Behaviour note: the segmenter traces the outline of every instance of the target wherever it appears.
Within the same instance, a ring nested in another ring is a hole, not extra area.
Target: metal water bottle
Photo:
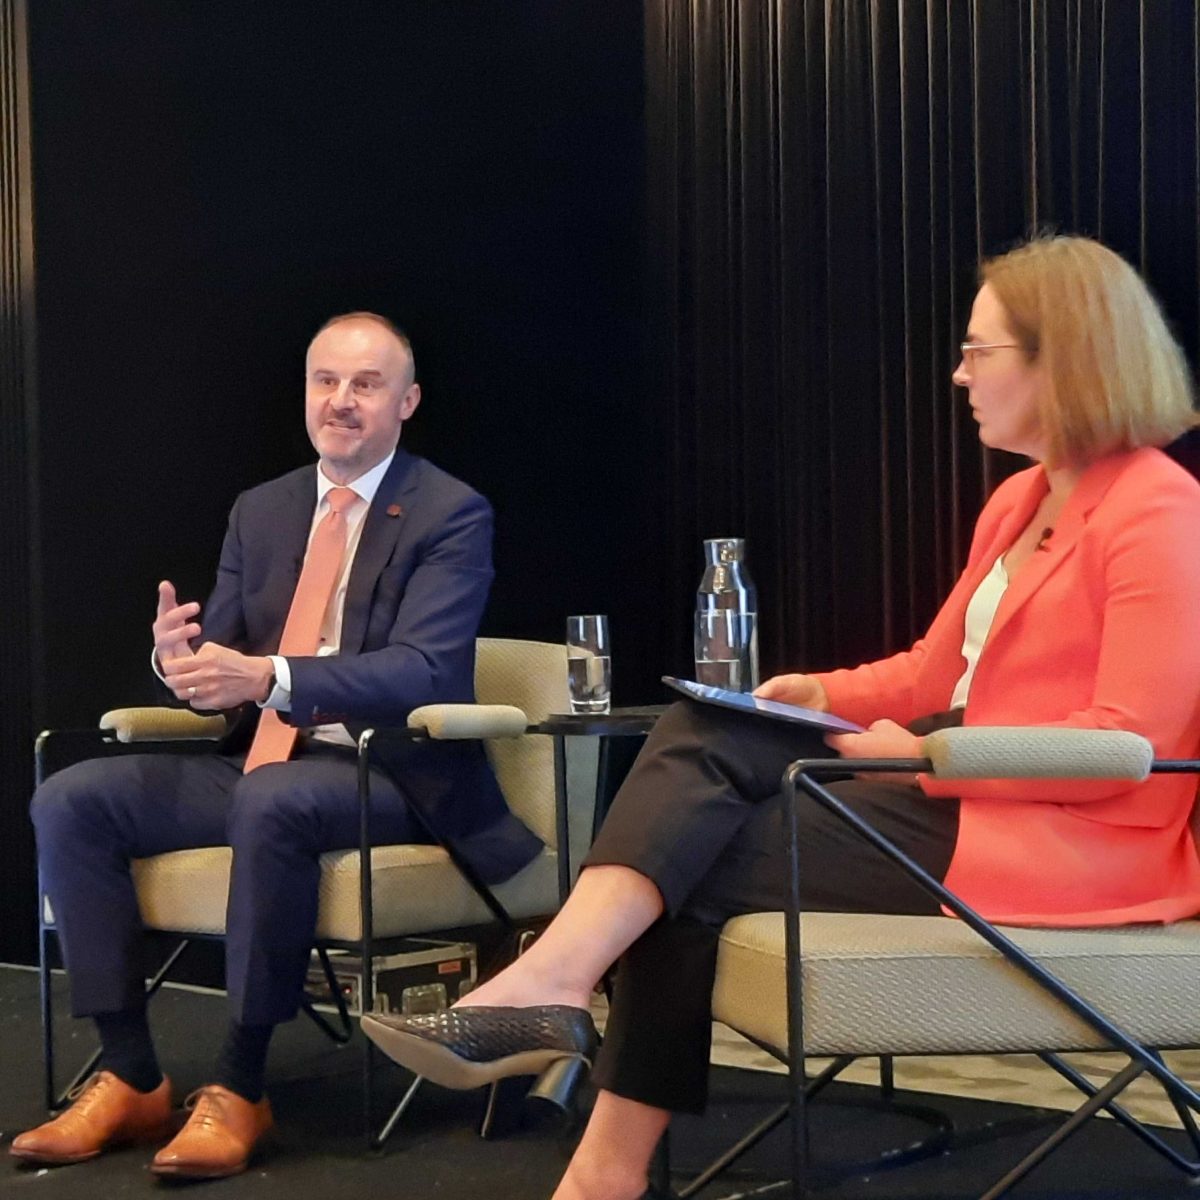
[[[759,683],[757,620],[757,594],[744,562],[744,540],[740,538],[705,539],[706,566],[696,596],[695,655],[697,681],[740,691],[752,691]]]

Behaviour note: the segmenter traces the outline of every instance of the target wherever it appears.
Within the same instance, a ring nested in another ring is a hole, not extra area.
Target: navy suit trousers
[[[299,1006],[316,924],[320,853],[358,846],[359,811],[354,750],[314,746],[289,763],[266,765],[243,777],[241,759],[217,755],[136,755],[90,760],[57,772],[37,789],[32,804],[42,882],[51,901],[69,975],[73,1013],[78,1017],[125,1010],[139,1003],[143,985],[140,944],[141,922],[130,870],[131,860],[182,849],[229,845],[234,851],[226,921],[226,980],[233,1018],[244,1024],[274,1024],[294,1017]],[[384,773],[372,771],[372,836],[376,844],[429,841]]]

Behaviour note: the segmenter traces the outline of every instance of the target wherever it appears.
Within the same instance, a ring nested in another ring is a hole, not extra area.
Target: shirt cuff
[[[279,655],[271,655],[267,656],[271,662],[275,675],[275,685],[265,701],[259,702],[259,706],[263,708],[271,708],[278,711],[291,712],[291,682],[290,667],[286,658]]]

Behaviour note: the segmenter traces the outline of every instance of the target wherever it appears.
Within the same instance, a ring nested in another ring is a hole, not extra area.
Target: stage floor
[[[518,1198],[532,1200],[550,1196],[572,1148],[573,1135],[554,1123],[531,1123],[501,1139],[485,1142],[475,1134],[483,1093],[455,1093],[429,1086],[423,1088],[383,1154],[364,1155],[360,1132],[360,1041],[339,1049],[303,1019],[280,1029],[272,1048],[268,1088],[279,1126],[246,1176],[205,1185],[212,1197],[319,1197],[323,1200]],[[851,1178],[821,1193],[833,1200],[903,1197],[943,1200],[978,1195],[1036,1140],[1027,1125],[1053,1121],[1058,1114],[1011,1104],[905,1092],[905,1099],[943,1108],[966,1138],[994,1123],[1013,1123],[1018,1131],[991,1145],[966,1149],[867,1180]],[[1195,1193],[1185,1180],[1111,1121],[1093,1121],[1013,1194],[1017,1197],[1180,1197]],[[0,1146],[42,1117],[36,974],[21,968],[0,968]],[[765,1072],[713,1067],[711,1110],[704,1119],[678,1119],[671,1132],[676,1165],[693,1168],[733,1140],[779,1102],[782,1080]],[[207,1080],[223,1032],[224,1002],[222,996],[169,988],[154,1003],[152,1018],[163,1062],[181,1098]],[[87,1164],[45,1171],[0,1163],[0,1195],[36,1197],[44,1200],[97,1200],[145,1194],[159,1185],[145,1169],[150,1151],[133,1147]],[[814,1105],[814,1146],[824,1162],[846,1162],[917,1137],[921,1128],[909,1118],[861,1107],[874,1093],[863,1085],[830,1087],[827,1102]],[[786,1188],[762,1189],[784,1173],[785,1135],[780,1129],[753,1153],[754,1177],[743,1173],[705,1188],[700,1197],[787,1196]],[[60,1049],[63,1070],[81,1060],[91,1040],[88,1026],[63,1020]],[[396,1097],[407,1077],[390,1068],[381,1071],[381,1097]]]

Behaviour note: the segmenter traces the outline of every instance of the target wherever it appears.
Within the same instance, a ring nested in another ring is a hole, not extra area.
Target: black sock
[[[99,1068],[108,1070],[130,1086],[141,1092],[151,1092],[162,1082],[163,1076],[157,1060],[147,1021],[146,1009],[142,1006],[136,1009],[95,1015],[94,1020],[99,1032],[102,1049]]]
[[[243,1025],[231,1020],[218,1064],[214,1082],[229,1089],[252,1103],[257,1103],[263,1095],[266,1057],[274,1025]]]

